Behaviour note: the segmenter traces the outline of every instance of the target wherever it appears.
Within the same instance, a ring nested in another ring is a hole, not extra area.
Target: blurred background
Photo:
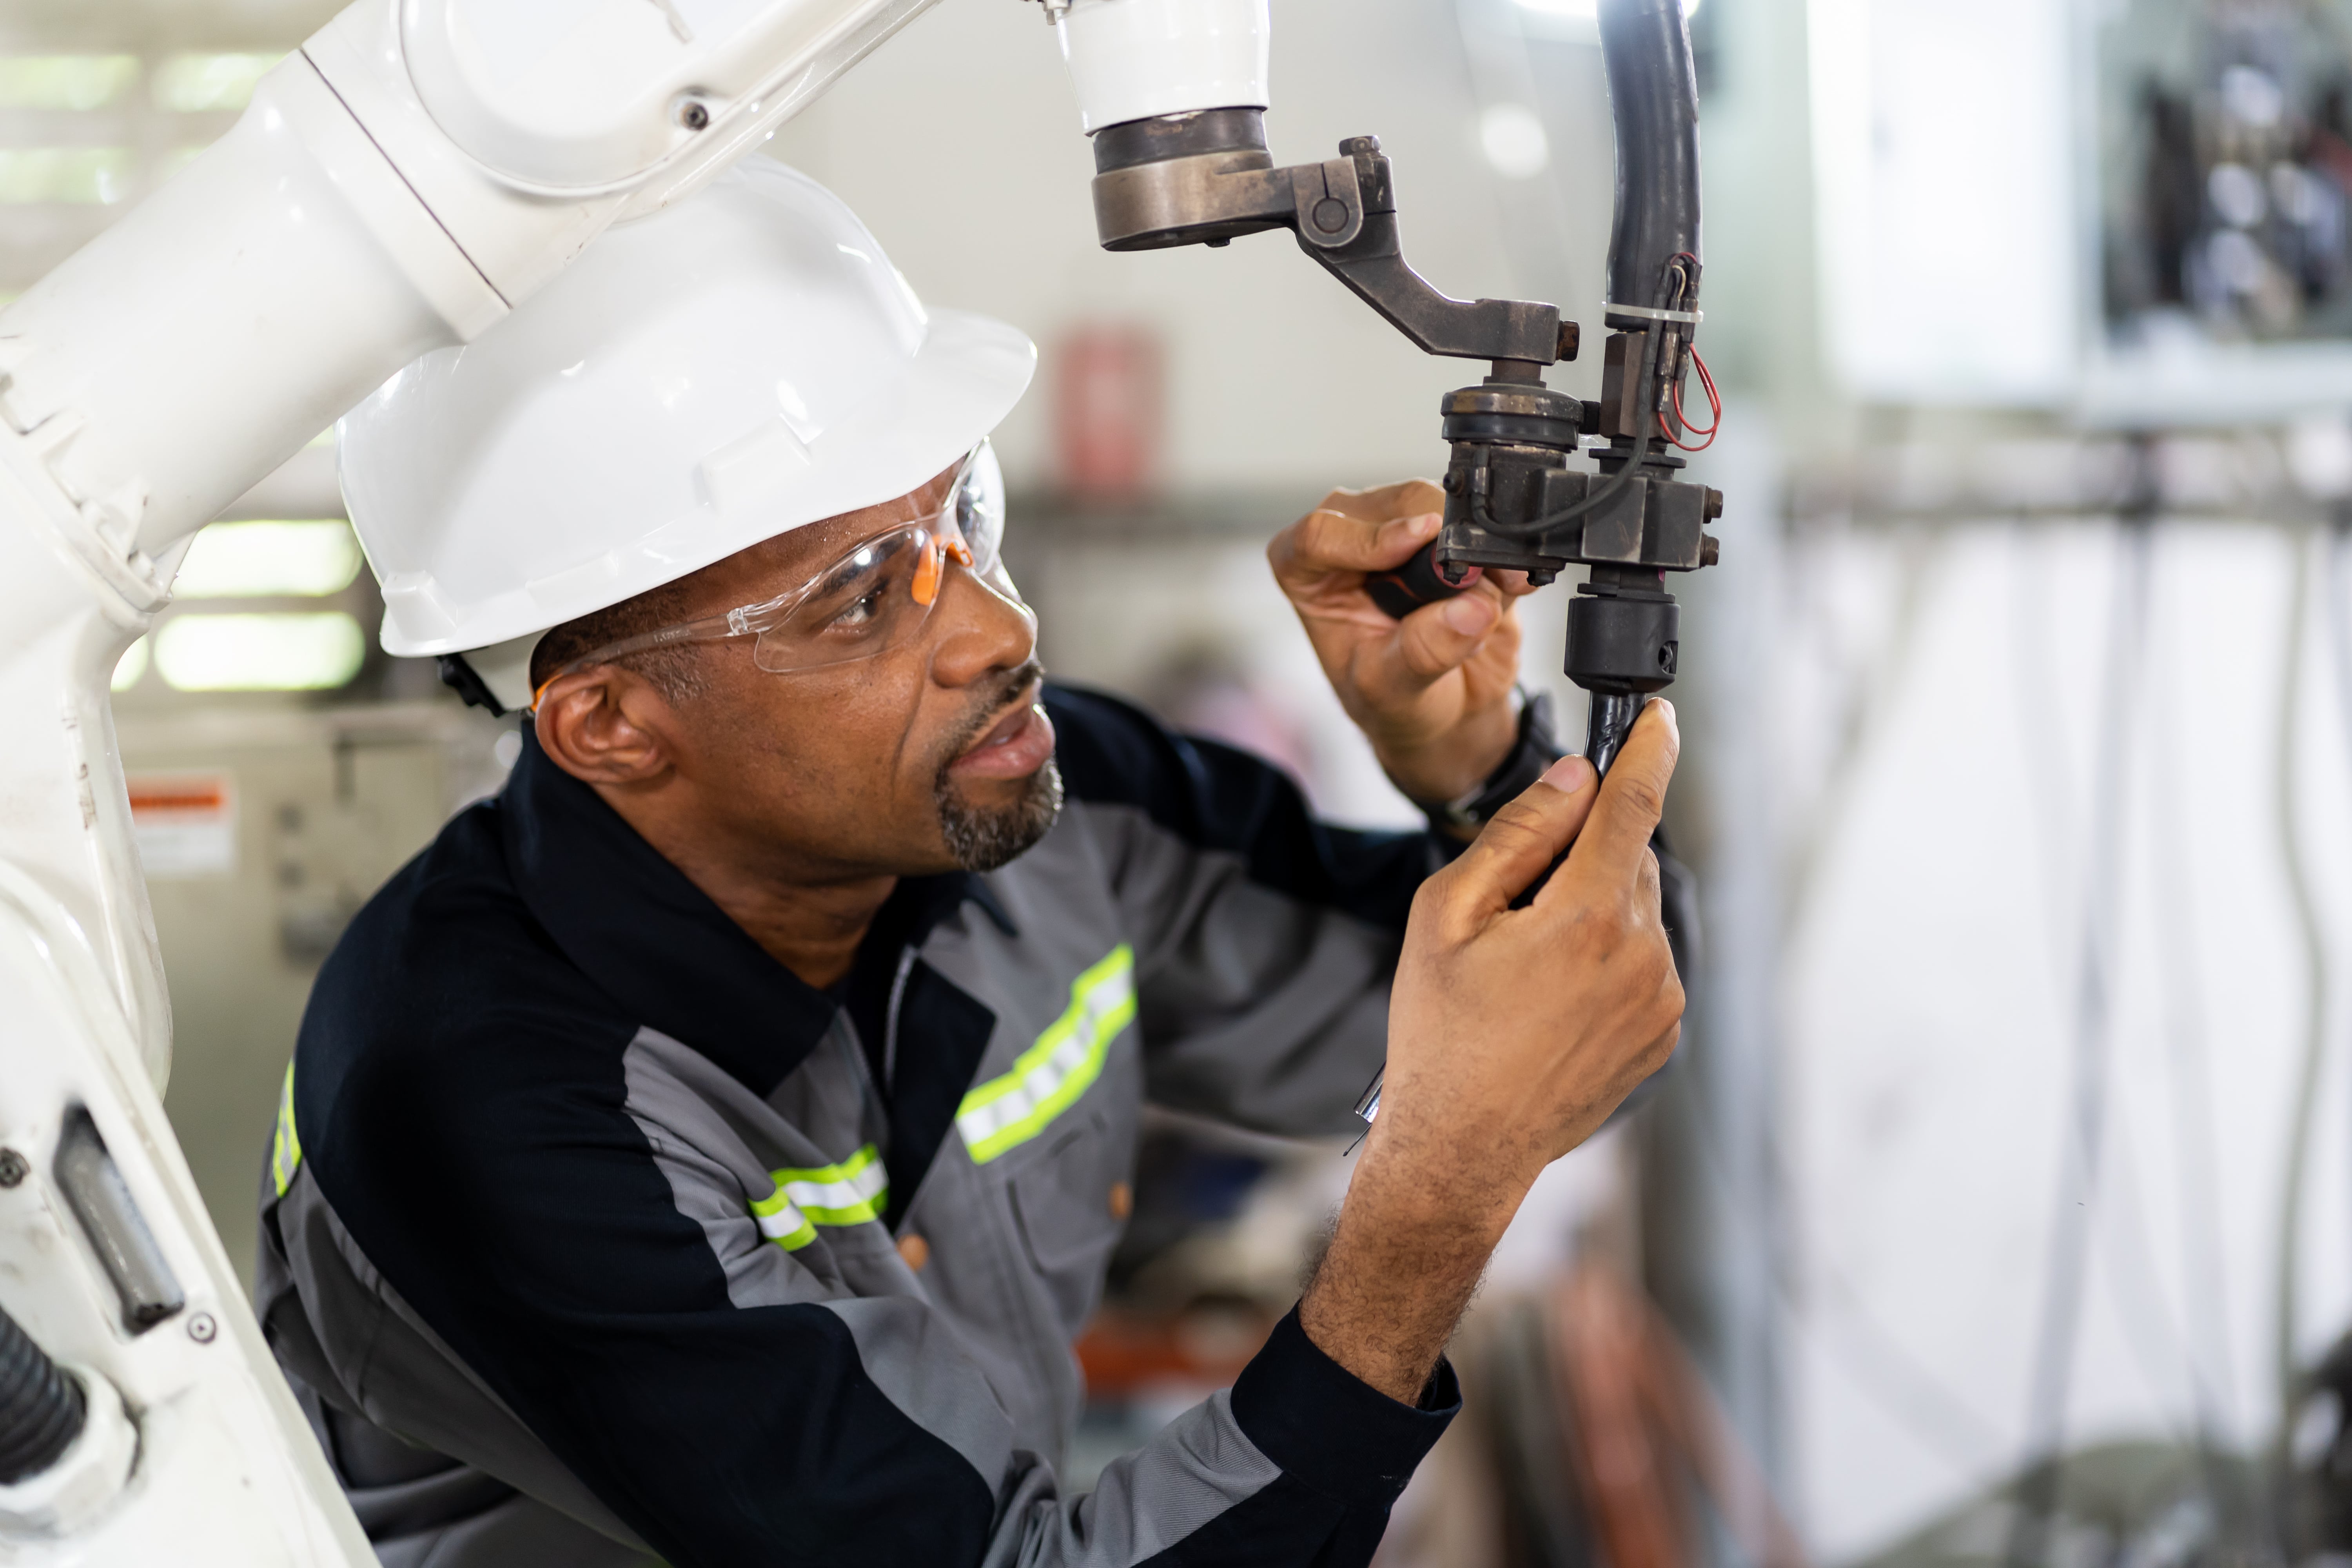
[[[1683,1047],[1653,1094],[1550,1173],[1505,1245],[1456,1350],[1472,1403],[1401,1504],[1382,1562],[1409,1565],[2305,1562],[2352,1549],[2352,0],[1706,0],[1692,10],[1706,128],[1707,356],[1726,396],[1722,435],[1693,472],[1727,495],[1721,564],[1686,583],[1675,842],[1699,875],[1706,927]],[[1264,542],[1326,490],[1437,470],[1436,401],[1465,372],[1421,354],[1282,240],[1114,257],[1094,244],[1087,154],[1049,32],[1015,0],[945,0],[780,133],[769,148],[846,196],[927,301],[1008,318],[1044,348],[1040,383],[998,439],[1017,494],[1007,554],[1042,617],[1048,666],[1280,761],[1334,817],[1413,824],[1334,702],[1263,563]],[[232,1255],[249,1257],[261,1155],[307,984],[352,910],[456,808],[499,786],[517,736],[378,647],[373,587],[341,512],[330,431],[198,538],[172,606],[116,674],[116,711],[173,997],[178,1051],[167,1102]],[[1590,0],[1278,0],[1269,135],[1286,163],[1371,131],[1393,161],[1408,257],[1449,293],[1556,300],[1596,335],[1613,146]],[[314,0],[11,0],[0,12],[0,297],[21,290],[226,129],[261,72],[331,14]],[[1107,1308],[1083,1346],[1093,1399],[1073,1468],[1083,1478],[1235,1372],[1281,1310],[1348,1174],[1345,1150],[1250,1140],[1169,1118],[1153,1121]],[[1581,698],[1559,678],[1563,590],[1526,602],[1526,678],[1580,735]],[[1552,376],[1593,397],[1597,364]]]

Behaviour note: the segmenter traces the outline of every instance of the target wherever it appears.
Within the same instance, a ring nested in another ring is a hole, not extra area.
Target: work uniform
[[[1084,1394],[1072,1345],[1098,1300],[1146,1100],[1275,1134],[1340,1134],[1383,1055],[1387,991],[1412,896],[1445,848],[1429,835],[1350,832],[1318,824],[1284,775],[1235,750],[1177,738],[1114,700],[1049,689],[1068,805],[1042,843],[997,872],[904,879],[880,911],[844,986],[824,993],[795,979],[530,736],[503,794],[462,814],[363,909],[320,973],[292,1061],[264,1186],[257,1298],[267,1332],[386,1564],[448,1568],[674,1564],[1357,1564],[1370,1558],[1395,1496],[1458,1406],[1454,1374],[1442,1364],[1415,1406],[1391,1401],[1329,1360],[1287,1317],[1238,1379],[1072,1497],[1055,1479]],[[929,1245],[919,1269],[895,1243],[913,1236]]]

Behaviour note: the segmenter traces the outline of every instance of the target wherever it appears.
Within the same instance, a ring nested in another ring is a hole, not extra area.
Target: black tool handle
[[[1365,587],[1376,605],[1392,618],[1401,619],[1420,607],[1455,595],[1465,586],[1470,569],[1456,568],[1462,580],[1449,580],[1435,560],[1436,544],[1433,541],[1401,567],[1386,572],[1368,574]]]

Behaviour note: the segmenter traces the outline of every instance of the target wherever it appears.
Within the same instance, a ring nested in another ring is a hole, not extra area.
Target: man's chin
[[[1012,798],[982,805],[967,798],[965,788],[943,771],[936,788],[936,801],[944,840],[954,864],[967,871],[986,872],[1007,864],[1042,840],[1057,818],[1065,797],[1057,763],[1049,756],[1036,771],[1020,782]]]

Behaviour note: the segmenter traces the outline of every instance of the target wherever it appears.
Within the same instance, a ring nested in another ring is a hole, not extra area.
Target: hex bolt
[[[0,1148],[0,1188],[13,1188],[20,1184],[30,1171],[30,1164],[24,1156],[12,1148]]]
[[[1719,556],[1719,541],[1715,535],[1702,534],[1699,563],[1702,567],[1713,566],[1717,563]]]
[[[1377,135],[1365,135],[1344,139],[1339,145],[1339,151],[1342,156],[1374,155],[1380,153],[1381,145]]]
[[[1559,363],[1575,361],[1580,345],[1580,325],[1575,321],[1562,321],[1559,326],[1556,346],[1556,359]]]
[[[187,1331],[191,1339],[200,1344],[207,1344],[213,1342],[218,1333],[216,1321],[208,1313],[199,1311],[191,1317],[187,1324]]]

